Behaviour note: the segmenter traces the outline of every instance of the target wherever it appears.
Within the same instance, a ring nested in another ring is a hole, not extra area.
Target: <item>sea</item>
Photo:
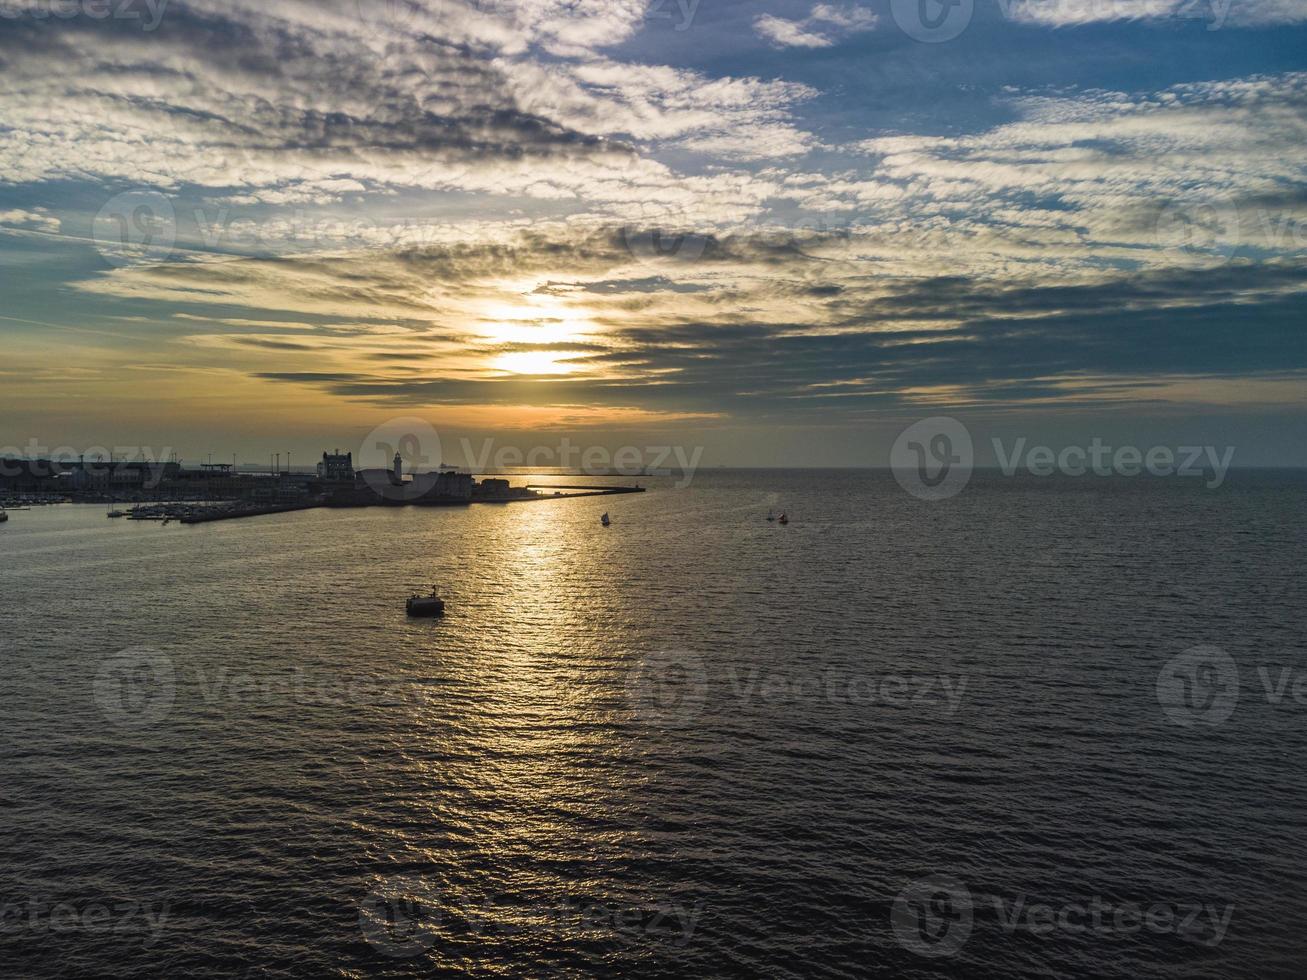
[[[1219,487],[1187,478],[975,474],[949,499],[920,499],[884,470],[711,470],[639,480],[648,493],[451,508],[320,509],[193,526],[107,519],[104,506],[66,504],[13,512],[0,531],[0,975],[7,977],[908,977],[1300,978],[1307,975],[1307,586],[1307,473],[1233,469]],[[434,588],[448,603],[442,620],[407,619],[405,598]]]

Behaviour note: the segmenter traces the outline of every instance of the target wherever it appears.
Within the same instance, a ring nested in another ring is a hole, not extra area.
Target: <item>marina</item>
[[[267,469],[238,469],[236,463],[202,463],[190,468],[174,457],[163,463],[121,460],[93,460],[5,459],[0,474],[0,513],[63,503],[94,503],[104,505],[106,518],[194,525],[319,508],[472,506],[646,492],[644,487],[562,483],[528,483],[516,486],[501,476],[476,476],[444,465],[428,472],[405,472],[403,459],[397,453],[387,469],[355,468],[353,453],[325,453],[313,472],[282,469],[275,464]]]

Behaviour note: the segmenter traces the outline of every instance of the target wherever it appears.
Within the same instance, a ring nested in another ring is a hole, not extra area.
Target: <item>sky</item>
[[[449,448],[465,444],[698,446],[704,465],[885,466],[889,444],[913,420],[948,414],[982,433],[1046,443],[1233,444],[1239,465],[1307,465],[1307,0],[871,0],[850,4],[716,0],[221,0],[0,0],[0,446],[142,447],[226,459],[368,447],[371,430],[397,418],[422,418]]]

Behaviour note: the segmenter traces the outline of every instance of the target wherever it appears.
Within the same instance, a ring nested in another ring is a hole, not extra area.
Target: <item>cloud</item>
[[[1307,22],[1307,0],[1001,0],[1003,13],[1012,21],[1045,26],[1066,27],[1113,21],[1148,21],[1166,19],[1195,19],[1208,22],[1213,30],[1228,24],[1246,27]]]
[[[1289,233],[1306,219],[1301,190],[1307,167],[1302,148],[1307,135],[1307,75],[1293,74],[1183,85],[1146,95],[1099,91],[1070,96],[1014,98],[1010,104],[1018,119],[981,133],[955,137],[886,136],[864,141],[859,147],[875,159],[878,181],[809,182],[798,194],[823,200],[829,195],[892,215],[897,227],[911,226],[914,240],[933,241],[944,231],[973,238],[973,252],[961,258],[961,270],[974,269],[991,239],[1007,239],[1009,256],[1038,263],[1037,249],[1065,275],[1073,276],[1106,263],[1221,263],[1232,255],[1301,250],[1303,243]],[[877,197],[886,183],[902,192],[898,198]]]
[[[771,15],[761,15],[755,19],[754,26],[759,35],[780,47],[809,47],[814,48],[829,47],[834,43],[832,39],[825,35],[812,32],[806,29],[803,22],[793,21]]]
[[[1294,260],[1234,260],[1208,269],[1086,266],[1071,278],[1034,266],[1010,277],[967,275],[951,261],[975,241],[939,239],[950,255],[899,247],[898,262],[868,263],[865,256],[882,248],[874,234],[736,235],[709,239],[691,261],[633,254],[620,231],[587,232],[561,225],[494,245],[484,243],[318,258],[255,259],[118,270],[88,287],[103,297],[148,297],[171,308],[209,301],[276,311],[290,323],[283,331],[254,320],[226,341],[201,319],[193,321],[200,348],[242,350],[251,377],[318,388],[329,396],[393,407],[538,405],[708,413],[740,420],[847,419],[870,408],[947,402],[954,405],[1129,404],[1161,398],[1184,378],[1307,378],[1307,342],[1298,326],[1307,310],[1307,272]],[[541,354],[522,363],[566,366],[568,374],[504,372],[495,358]],[[324,323],[323,340],[310,344],[301,328],[307,317]],[[681,288],[653,288],[665,277]]]
[[[756,17],[753,23],[757,33],[777,47],[796,47],[821,48],[833,46],[838,39],[848,34],[874,29],[878,19],[875,13],[865,7],[816,4],[807,18],[797,21],[766,14]]]
[[[1162,397],[1158,389],[1195,377],[1265,377],[1307,370],[1293,325],[1307,305],[1307,278],[1299,268],[1307,217],[1303,154],[1307,76],[1292,74],[1182,85],[1146,94],[1101,91],[1005,98],[1012,121],[963,136],[879,136],[856,144],[873,166],[841,172],[759,171],[745,184],[773,209],[786,202],[824,219],[800,225],[766,212],[718,223],[719,211],[680,229],[638,222],[619,227],[601,218],[450,225],[447,240],[260,258],[191,255],[186,261],[118,269],[79,285],[101,299],[153,303],[194,316],[216,303],[239,339],[252,375],[317,385],[330,395],[384,404],[541,404],[705,412],[754,418],[849,412],[936,400],[987,405],[1125,403]],[[525,353],[533,365],[566,365],[566,376],[505,374],[494,358]],[[305,323],[317,323],[329,342],[303,351]],[[196,321],[195,334],[213,337],[213,323]],[[712,193],[710,180],[692,192],[701,201]]]
[[[58,218],[48,213],[46,209],[38,207],[32,210],[14,209],[0,211],[0,226],[6,226],[23,230],[31,230],[55,234],[59,233],[61,229],[61,223]]]
[[[283,0],[265,5],[194,3],[170,7],[158,30],[145,35],[131,22],[75,18],[58,24],[17,19],[0,36],[7,85],[0,103],[9,136],[0,147],[0,180],[16,185],[72,179],[202,191],[223,204],[280,206],[354,204],[371,197],[417,191],[512,195],[543,202],[586,200],[612,213],[670,200],[669,209],[713,210],[715,189],[735,182],[718,177],[686,182],[636,144],[667,143],[723,159],[802,154],[814,141],[794,124],[792,108],[817,93],[802,84],[748,77],[709,77],[689,69],[614,61],[596,49],[626,39],[644,14],[642,3],[381,4],[356,8],[354,0],[312,5]]]
[[[1011,406],[1156,403],[1195,378],[1297,378],[1307,369],[1296,327],[1304,312],[1307,74],[1266,74],[1139,89],[1051,87],[969,94],[980,111],[959,122],[906,105],[876,116],[817,86],[844,52],[783,62],[821,70],[776,79],[732,54],[729,74],[690,54],[664,65],[641,32],[643,5],[553,1],[378,4],[198,0],[173,7],[153,34],[113,22],[7,23],[0,45],[4,68],[1,226],[63,232],[77,314],[122,318],[193,372],[238,374],[244,384],[380,405],[547,406],[570,413],[630,412],[645,418],[859,419],[878,407],[945,403]],[[142,185],[163,192],[175,217],[176,248],[110,269],[94,253],[91,214],[122,189]],[[877,22],[867,7],[818,4],[803,19],[759,16],[758,33],[780,47],[828,48]],[[1070,25],[1108,7],[1090,2],[1058,16],[1053,5],[1015,4],[1012,15],[1027,22]],[[1174,16],[1174,4],[1122,1],[1109,18]],[[1231,20],[1293,16],[1294,6],[1248,3]],[[912,57],[942,66],[949,48],[912,46]],[[45,270],[34,244],[24,259]]]

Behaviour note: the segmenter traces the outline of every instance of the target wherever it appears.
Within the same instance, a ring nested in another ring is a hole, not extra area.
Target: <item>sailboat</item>
[[[106,515],[109,518],[120,518],[125,516],[125,512],[114,508],[113,505],[113,500],[111,499],[108,504],[108,507]]]
[[[606,511],[601,517],[601,526],[608,527],[611,523],[609,515]]]
[[[769,522],[775,522],[777,519],[772,510],[769,510],[766,520]]]
[[[788,525],[789,521],[787,514],[783,512],[779,517],[778,522],[783,525]]]

